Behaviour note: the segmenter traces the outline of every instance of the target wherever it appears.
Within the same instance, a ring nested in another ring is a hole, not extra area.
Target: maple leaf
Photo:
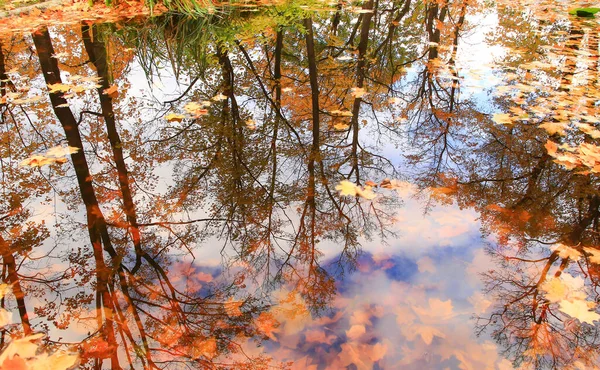
[[[545,147],[549,155],[553,157],[556,157],[557,152],[558,148],[557,144],[555,142],[548,140],[546,141]]]
[[[50,355],[46,353],[42,353],[38,355],[34,358],[28,362],[28,370],[63,370],[70,369],[77,365],[79,361],[79,355],[72,353],[67,353],[63,351],[57,351]]]
[[[554,278],[546,280],[539,288],[546,293],[545,296],[550,302],[559,302],[565,300],[571,301],[574,300],[579,300],[587,298],[587,295],[582,290],[584,286],[584,280],[580,277],[574,277],[567,273],[563,273],[559,278]]]
[[[559,154],[555,156],[554,155],[555,159],[554,161],[555,163],[563,165],[566,169],[571,170],[575,168],[580,165],[581,165],[581,162],[579,158],[575,155],[570,153],[565,153],[567,154]]]
[[[368,200],[370,200],[374,199],[377,195],[372,191],[372,187],[370,186],[365,186],[364,190],[363,188],[362,190],[359,186],[356,191],[357,195]]]
[[[579,158],[583,164],[589,167],[593,167],[600,162],[600,148],[592,144],[582,143],[579,147],[579,154],[580,152]]]
[[[416,327],[416,333],[420,335],[423,341],[428,345],[432,344],[433,338],[434,336],[442,338],[446,337],[444,333],[443,333],[439,330],[431,326],[427,326],[421,325]]]
[[[278,341],[274,335],[278,330],[279,322],[275,319],[271,313],[266,312],[262,312],[256,319],[254,323],[259,332],[270,338],[271,340]]]
[[[566,131],[565,130],[569,128],[567,123],[562,122],[550,121],[552,122],[547,122],[542,124],[537,127],[542,128],[550,135],[558,134],[562,136],[566,135]]]
[[[355,184],[347,180],[342,180],[336,187],[335,189],[340,192],[340,196],[359,196],[369,200],[373,199],[377,196],[372,190],[372,186],[367,186],[363,189]]]
[[[512,118],[510,114],[498,113],[497,113],[493,115],[492,120],[497,124],[512,124],[514,123]]]
[[[71,86],[69,85],[58,83],[54,84],[48,84],[49,92],[52,93],[63,92],[67,92],[70,90]]]
[[[247,119],[249,120],[245,121],[246,127],[251,130],[255,130],[256,128],[256,122],[252,119]]]
[[[191,354],[194,358],[198,358],[203,357],[212,359],[218,354],[217,349],[217,342],[215,338],[210,338],[203,340],[197,340],[193,345],[191,349]]]
[[[181,114],[171,113],[166,115],[165,114],[165,119],[169,122],[181,122],[185,117],[185,116]]]
[[[0,364],[3,364],[7,359],[10,360],[17,355],[22,358],[27,358],[34,357],[39,347],[37,343],[33,343],[33,341],[36,341],[44,337],[45,335],[41,333],[35,334],[12,340],[0,355]]]
[[[330,112],[330,114],[336,116],[351,117],[353,116],[352,112],[348,111],[346,111],[334,110]]]
[[[217,95],[212,98],[213,101],[222,101],[227,99],[227,96],[224,95],[220,93],[220,94]]]
[[[592,325],[594,321],[600,321],[600,315],[593,311],[589,310],[595,306],[594,302],[581,300],[567,301],[569,300],[564,300],[560,302],[560,310],[564,313],[570,316],[578,319],[579,321],[588,323]]]
[[[0,308],[0,328],[1,328],[12,323],[12,313],[3,308]]]
[[[550,247],[551,250],[559,252],[558,253],[559,257],[563,258],[569,258],[575,261],[579,260],[582,256],[580,252],[573,248],[565,245],[561,243],[558,243]]]
[[[228,316],[233,317],[237,317],[242,315],[243,313],[240,309],[244,302],[242,301],[235,301],[233,297],[230,297],[227,302],[224,303],[224,308]]]
[[[347,124],[340,122],[341,123],[336,123],[334,126],[335,129],[341,131],[343,130],[347,130],[350,126]]]
[[[592,126],[586,123],[577,123],[576,126],[582,131],[590,136],[595,139],[600,138],[600,131],[596,129]]]
[[[343,180],[336,186],[335,190],[339,191],[341,196],[354,196],[356,195],[356,191],[357,185],[347,180]]]
[[[354,340],[356,340],[366,333],[366,329],[364,325],[352,325],[349,330],[346,331],[346,335],[349,339]]]
[[[457,315],[453,311],[453,307],[451,299],[445,301],[435,298],[431,298],[428,300],[429,308],[425,308],[417,306],[413,307],[414,312],[417,314],[423,323],[435,323],[449,319]]]
[[[40,167],[46,165],[52,164],[54,163],[54,159],[46,157],[42,155],[33,155],[19,163],[19,166],[23,167],[27,166],[32,167]]]
[[[360,98],[368,93],[363,89],[365,88],[354,87],[352,88],[351,89],[351,95],[355,97],[356,98]]]
[[[352,12],[354,13],[361,14],[371,13],[375,12],[371,9],[364,9],[360,8],[362,9],[352,9]]]
[[[185,105],[183,109],[187,112],[191,114],[196,117],[207,114],[209,110],[205,109],[205,104],[201,104],[194,102],[190,102]]]
[[[119,93],[118,92],[118,86],[114,84],[113,85],[103,91],[103,94],[107,95],[111,98],[113,98],[113,99],[117,97]]]
[[[76,147],[66,146],[67,147],[60,146],[56,146],[51,148],[46,152],[47,157],[48,156],[55,157],[64,157],[71,154],[77,153],[80,149]]]
[[[584,250],[588,255],[589,253],[589,260],[593,263],[595,263],[600,264],[600,250],[593,248],[587,248],[588,247],[584,248]]]
[[[4,297],[9,291],[10,293],[10,285],[2,283],[1,285],[0,283],[0,299]]]

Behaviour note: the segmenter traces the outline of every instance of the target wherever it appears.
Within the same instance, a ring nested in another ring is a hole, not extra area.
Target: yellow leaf
[[[580,300],[588,298],[586,294],[583,290],[584,288],[584,280],[580,277],[574,277],[568,273],[564,273],[558,278],[552,278],[545,281],[539,288],[546,293],[545,296],[550,302],[559,302],[564,300],[568,300],[570,301],[579,299]]]
[[[565,245],[561,243],[558,243],[550,247],[551,250],[556,251],[557,251],[559,256],[562,258],[569,258],[575,261],[579,260],[582,256],[580,252],[573,248]]]
[[[366,94],[367,94],[364,89],[365,88],[354,87],[352,88],[351,89],[351,95],[355,97],[356,98],[360,98]]]
[[[222,101],[227,99],[227,96],[226,96],[222,94],[219,94],[215,96],[211,99],[214,101]]]
[[[353,116],[352,112],[348,111],[347,111],[333,110],[335,111],[331,111],[330,113],[335,116],[342,116],[349,117]]]
[[[560,311],[572,317],[579,319],[579,321],[588,323],[592,325],[594,321],[600,321],[600,315],[593,311],[589,310],[595,306],[594,302],[581,300],[575,300],[572,302],[566,300],[560,301]]]
[[[165,119],[169,122],[173,122],[173,121],[177,122],[181,122],[185,117],[184,115],[174,113],[170,113],[165,116]]]
[[[356,196],[356,190],[357,186],[353,183],[347,180],[343,180],[336,186],[335,190],[339,191],[341,196]]]
[[[64,84],[58,83],[54,84],[50,84],[48,85],[49,91],[50,93],[65,92],[69,91],[71,87],[72,86]]]
[[[593,263],[595,263],[600,264],[600,250],[593,248],[584,248],[584,250],[588,255],[589,253],[589,260]]]
[[[550,135],[558,134],[562,136],[566,135],[566,129],[568,129],[568,125],[566,123],[562,122],[550,121],[552,122],[547,122],[540,125],[537,127],[545,129]]]
[[[504,113],[497,113],[493,115],[492,120],[497,124],[512,124],[514,123],[510,114]]]
[[[3,327],[12,323],[12,313],[3,308],[0,308],[0,328],[4,328]]]
[[[335,189],[340,192],[340,196],[359,196],[369,200],[373,199],[377,196],[372,190],[372,186],[367,186],[363,189],[355,184],[347,180],[343,180],[337,185]]]
[[[335,129],[340,131],[344,130],[347,130],[350,126],[347,124],[340,122],[338,124],[337,122],[334,126]]]
[[[9,360],[17,355],[22,358],[26,359],[27,358],[34,357],[38,349],[38,344],[32,342],[40,339],[44,337],[44,334],[40,333],[35,334],[21,338],[12,340],[0,355],[0,364],[3,364],[5,360]]]
[[[78,354],[67,353],[63,351],[58,351],[48,356],[45,352],[37,356],[28,363],[29,367],[29,370],[65,370],[73,368],[78,362],[79,358]]]
[[[51,148],[46,152],[47,157],[48,156],[55,157],[64,157],[71,154],[79,152],[79,148],[68,146],[65,147],[61,146],[56,146]]]

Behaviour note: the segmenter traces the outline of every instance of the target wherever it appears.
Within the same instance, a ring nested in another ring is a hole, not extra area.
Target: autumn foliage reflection
[[[477,210],[496,265],[482,276],[491,310],[477,313],[477,333],[490,333],[514,364],[542,368],[594,365],[598,355],[597,301],[600,198],[592,155],[581,157],[600,137],[593,127],[596,108],[587,94],[594,84],[576,79],[577,55],[597,49],[593,32],[573,25],[563,46],[567,56],[564,73],[532,70],[532,55],[548,50],[549,40],[498,38],[506,46],[521,43],[532,52],[508,55],[500,72],[513,98],[491,97],[490,106],[510,113],[487,114],[467,91],[459,64],[459,39],[471,30],[468,16],[480,12],[482,4],[474,1],[364,1],[358,9],[340,3],[325,14],[295,3],[249,11],[230,7],[194,20],[171,14],[116,24],[88,23],[3,38],[0,57],[2,192],[0,203],[0,253],[3,263],[2,277],[11,293],[2,294],[2,309],[18,312],[20,323],[3,322],[1,348],[33,337],[52,353],[77,352],[82,368],[264,368],[283,365],[261,352],[247,352],[249,341],[277,341],[284,328],[297,335],[305,319],[333,310],[315,321],[325,325],[347,320],[352,326],[342,339],[315,332],[303,333],[303,340],[342,348],[322,355],[340,366],[383,366],[389,345],[363,334],[379,319],[385,320],[381,306],[366,306],[347,316],[336,283],[356,265],[362,241],[373,238],[385,242],[395,236],[394,215],[400,202],[390,189],[399,185],[398,177],[410,178],[431,201],[456,204]],[[450,300],[430,298],[427,305],[408,301],[403,305],[388,304],[404,337],[418,340],[424,349],[447,335],[433,316],[449,320],[457,315]],[[582,99],[583,114],[576,116],[540,108],[554,103],[568,91]],[[499,27],[531,27],[533,23],[503,9]],[[401,174],[394,159],[381,154],[381,144],[398,146],[406,165]],[[393,282],[398,292],[414,291],[407,283]],[[422,360],[406,357],[392,364],[415,364]],[[372,259],[374,270],[393,262]],[[579,121],[571,131],[563,116]],[[549,52],[548,65],[562,59]],[[432,261],[424,259],[424,269],[434,270]],[[350,354],[368,352],[368,361]],[[588,59],[584,73],[594,74]],[[549,24],[539,21],[540,33]]]

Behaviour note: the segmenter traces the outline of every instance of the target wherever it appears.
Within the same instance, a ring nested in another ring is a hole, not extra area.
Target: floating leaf
[[[594,321],[600,321],[600,315],[593,311],[589,310],[595,306],[594,302],[581,300],[567,301],[569,300],[564,300],[560,302],[560,311],[561,311],[570,316],[578,319],[579,321],[588,323],[592,325]]]
[[[69,85],[58,83],[54,84],[48,84],[49,92],[52,93],[63,92],[67,92],[70,90],[71,86]]]
[[[356,98],[360,98],[365,95],[367,94],[364,89],[364,88],[357,87],[353,87],[352,89],[351,87],[351,95],[355,97]]]
[[[575,261],[579,260],[582,256],[580,252],[573,248],[565,245],[561,243],[558,243],[550,247],[551,250],[559,252],[558,253],[559,257],[563,258],[569,258]]]
[[[569,14],[578,16],[579,17],[594,17],[594,14],[600,11],[600,8],[576,8],[569,11]]]
[[[559,302],[565,300],[571,301],[578,299],[580,300],[588,298],[584,291],[583,293],[584,282],[581,277],[574,277],[567,273],[563,273],[559,278],[552,278],[545,281],[539,288],[546,293],[545,298],[551,302]]]
[[[185,116],[181,114],[172,113],[165,115],[165,119],[169,122],[173,122],[173,121],[177,122],[181,122],[185,117]]]
[[[600,250],[593,248],[589,247],[591,248],[584,248],[584,250],[587,254],[591,255],[589,257],[589,260],[593,263],[600,264]]]
[[[237,301],[232,297],[230,297],[228,301],[224,303],[224,308],[228,316],[233,317],[237,317],[242,315],[243,313],[240,309],[244,302],[242,301]]]
[[[497,113],[493,115],[492,120],[497,124],[512,124],[514,123],[510,114],[504,113]]]
[[[340,131],[347,130],[350,126],[347,124],[340,122],[338,124],[337,122],[334,126],[335,129]]]
[[[369,200],[373,199],[377,196],[372,190],[372,186],[367,186],[363,189],[357,185],[347,180],[342,180],[336,187],[335,189],[340,192],[340,196],[359,196]]]
[[[105,94],[114,99],[115,98],[118,96],[118,89],[117,85],[113,85],[103,91],[103,94]]]
[[[337,116],[351,117],[353,116],[352,112],[349,111],[345,111],[335,110],[330,112],[332,115]]]
[[[566,134],[565,130],[569,128],[567,124],[563,122],[562,122],[550,121],[552,122],[547,122],[542,124],[537,127],[542,128],[545,130],[551,135],[558,134],[562,136]]]

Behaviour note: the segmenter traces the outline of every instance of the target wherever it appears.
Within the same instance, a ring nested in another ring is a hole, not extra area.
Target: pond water
[[[564,2],[539,2],[514,6],[473,1],[370,1],[355,3],[290,3],[267,6],[212,7],[195,19],[172,13],[107,22],[75,21],[1,34],[0,77],[0,249],[2,260],[0,367],[11,368],[43,360],[90,369],[246,369],[279,368],[302,369],[594,369],[599,358],[600,192],[598,25],[596,19],[571,16]]]

